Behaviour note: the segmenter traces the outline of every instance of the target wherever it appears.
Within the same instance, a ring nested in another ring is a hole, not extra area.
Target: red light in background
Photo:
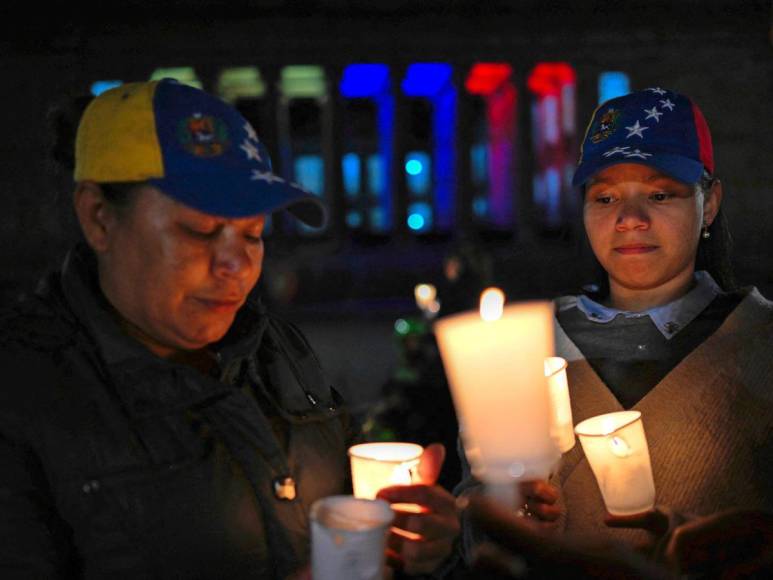
[[[510,79],[512,72],[512,68],[509,64],[503,63],[475,63],[471,69],[465,82],[465,87],[470,94],[489,95],[495,91],[505,82]]]
[[[536,65],[528,79],[527,84],[530,91],[538,95],[558,94],[562,86],[568,84],[574,84],[576,81],[576,73],[568,63],[560,62],[556,63],[540,63]]]

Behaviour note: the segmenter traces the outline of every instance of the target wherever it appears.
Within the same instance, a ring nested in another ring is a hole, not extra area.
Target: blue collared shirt
[[[697,271],[694,275],[696,284],[689,292],[680,298],[667,304],[639,312],[625,311],[603,305],[583,295],[575,296],[565,302],[560,309],[564,310],[576,306],[592,322],[603,324],[612,322],[616,317],[637,318],[648,316],[666,339],[670,339],[691,322],[719,295],[725,293],[707,271]]]

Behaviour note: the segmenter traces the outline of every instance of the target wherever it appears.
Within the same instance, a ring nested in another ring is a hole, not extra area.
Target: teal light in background
[[[406,154],[405,161],[406,183],[411,194],[418,196],[424,196],[429,192],[432,178],[431,161],[429,154],[422,151],[412,151]]]
[[[343,183],[347,197],[354,198],[359,193],[361,186],[361,166],[359,156],[355,153],[346,153],[342,159]]]
[[[98,96],[104,92],[111,89],[122,85],[124,83],[119,80],[101,80],[99,81],[95,81],[91,86],[90,91],[93,96]]]
[[[297,157],[294,161],[294,170],[295,180],[305,189],[317,195],[322,195],[324,190],[324,164],[321,156],[315,155],[304,155]]]
[[[414,176],[419,174],[423,171],[423,166],[421,162],[416,159],[412,159],[408,161],[407,160],[405,168],[407,173]]]
[[[608,71],[600,74],[598,83],[599,103],[602,103],[608,100],[616,97],[625,95],[630,93],[630,80],[626,73],[618,71]]]
[[[361,228],[363,220],[361,212],[354,210],[352,210],[347,213],[346,218],[346,222],[349,227],[353,229]]]
[[[425,202],[416,202],[409,205],[408,209],[407,226],[413,231],[418,232],[429,231],[432,227],[432,220],[433,216],[431,206]]]

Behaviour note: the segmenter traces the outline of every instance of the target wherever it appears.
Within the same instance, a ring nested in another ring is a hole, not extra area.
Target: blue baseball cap
[[[286,209],[309,226],[322,227],[326,221],[326,209],[319,197],[273,173],[268,152],[247,120],[233,107],[206,92],[170,79],[126,84],[99,95],[87,107],[80,122],[76,139],[76,155],[75,180],[103,183],[130,182],[147,182],[183,204],[206,213],[231,218],[244,217]]]
[[[595,110],[586,131],[581,150],[579,163],[573,178],[573,186],[581,186],[597,172],[609,166],[620,163],[639,163],[653,167],[678,180],[689,184],[699,182],[704,170],[711,175],[714,171],[713,148],[709,128],[701,111],[691,99],[675,92],[657,87],[653,87],[606,101]]]

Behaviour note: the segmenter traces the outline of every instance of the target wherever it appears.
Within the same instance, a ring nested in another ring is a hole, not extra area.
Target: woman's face
[[[693,273],[697,248],[704,219],[710,224],[718,209],[718,200],[714,194],[704,203],[703,194],[696,192],[696,187],[676,180],[648,166],[634,163],[626,163],[611,166],[597,173],[587,182],[584,205],[584,223],[594,254],[609,275],[610,285],[632,290],[651,290],[680,281],[687,284]]]
[[[123,211],[106,208],[104,246],[98,250],[100,281],[104,293],[128,324],[128,331],[162,357],[176,352],[199,349],[223,337],[260,276],[264,251],[261,237],[265,223],[264,215],[235,219],[221,218],[192,209],[175,201],[154,187],[145,186],[137,190],[132,205]]]

